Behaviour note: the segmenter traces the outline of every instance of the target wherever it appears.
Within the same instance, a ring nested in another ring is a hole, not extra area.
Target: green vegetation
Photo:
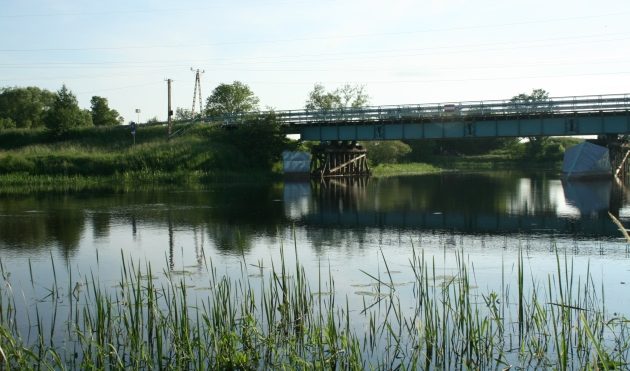
[[[372,175],[376,177],[381,177],[403,175],[412,175],[427,174],[439,172],[444,170],[431,164],[421,163],[406,163],[390,164],[384,163],[386,164],[380,164],[376,166],[371,168]]]
[[[39,128],[44,126],[44,119],[46,111],[51,107],[55,98],[55,93],[35,87],[20,88],[16,87],[0,88],[0,129],[11,128],[20,128],[24,129],[35,128]]]
[[[175,126],[177,136],[168,140],[164,126],[142,126],[138,127],[134,146],[129,128],[120,126],[106,127],[70,128],[61,135],[54,135],[46,130],[6,130],[0,133],[0,164],[0,184],[11,184],[23,179],[37,180],[33,176],[75,178],[80,177],[110,177],[109,181],[132,180],[188,182],[191,178],[206,179],[220,175],[271,173],[283,150],[290,147],[289,141],[284,138],[272,117],[265,117],[250,125],[246,125],[228,131],[215,125]]]
[[[0,170],[0,184],[13,185],[24,179],[45,185],[48,178],[36,180],[37,176],[63,178],[62,184],[72,180],[84,184],[129,180],[190,183],[222,174],[251,174],[253,170],[269,173],[277,164],[281,151],[295,147],[285,140],[271,113],[266,116],[252,116],[245,118],[250,124],[233,128],[229,131],[203,125],[193,128],[181,123],[175,130],[176,138],[167,141],[155,118],[148,121],[157,124],[144,126],[138,129],[136,146],[132,146],[129,130],[119,125],[123,119],[116,110],[109,108],[107,98],[92,96],[90,111],[80,109],[73,93],[64,85],[56,94],[35,87],[0,89]],[[540,137],[520,143],[517,138],[417,141],[376,141],[363,143],[369,153],[368,158],[376,174],[391,174],[397,169],[405,173],[420,173],[423,169],[432,172],[438,167],[445,169],[472,170],[504,169],[517,163],[521,166],[540,166],[557,168],[566,147],[578,140]],[[231,84],[219,84],[206,101],[206,114],[215,115],[250,112],[258,110],[259,100],[246,84],[236,81]],[[316,83],[306,102],[306,109],[341,109],[362,107],[370,101],[364,86],[345,85],[332,91],[326,91],[322,85]],[[536,88],[531,94],[520,94],[511,99],[514,103],[528,106],[546,104],[548,92]],[[176,118],[183,120],[192,119],[192,111],[178,108]],[[80,180],[76,177],[96,177],[100,180]],[[383,168],[384,164],[401,164]]]
[[[205,108],[206,114],[212,116],[216,115],[231,114],[249,112],[254,112],[258,110],[259,99],[247,85],[239,81],[235,81],[231,84],[219,84],[207,99]]]
[[[79,277],[66,287],[59,284],[56,276],[45,287],[49,294],[31,307],[29,316],[20,315],[22,297],[14,291],[9,271],[1,263],[2,283],[0,290],[0,364],[6,369],[349,369],[505,369],[509,368],[576,369],[609,369],[626,368],[630,359],[629,320],[617,314],[607,315],[603,292],[596,287],[589,271],[579,276],[573,271],[571,261],[556,254],[557,272],[541,280],[525,276],[524,256],[521,251],[513,272],[502,270],[499,289],[484,291],[475,288],[475,267],[468,266],[462,251],[456,250],[457,270],[448,276],[437,275],[435,261],[424,257],[424,252],[413,249],[407,272],[414,280],[407,285],[395,282],[383,254],[384,272],[363,272],[370,284],[357,293],[365,298],[359,308],[350,307],[348,298],[338,298],[332,273],[306,272],[299,261],[297,245],[294,265],[287,263],[281,247],[279,261],[268,267],[261,262],[251,265],[243,259],[239,278],[220,275],[211,261],[205,263],[208,288],[194,288],[186,284],[186,271],[165,271],[165,279],[160,281],[149,264],[141,265],[123,259],[120,280],[113,288],[93,273]],[[43,285],[31,270],[31,287]]]
[[[47,128],[55,135],[63,135],[72,128],[92,126],[92,117],[88,110],[79,109],[77,98],[71,93],[64,84],[56,95],[52,105],[46,113],[44,120]]]
[[[490,150],[479,150],[481,140],[456,141],[456,140],[445,141],[444,145],[451,149],[461,149],[469,148],[473,150],[461,152],[438,151],[434,149],[442,146],[442,141],[418,141],[411,144],[411,151],[395,142],[374,142],[366,145],[374,176],[387,176],[405,174],[419,174],[443,171],[474,171],[507,170],[512,169],[516,166],[523,170],[541,169],[555,171],[560,169],[565,149],[581,142],[580,138],[546,137],[533,142],[520,143],[516,141],[511,141],[496,149]],[[491,147],[497,143],[490,143]],[[479,144],[474,150],[475,144]]]
[[[76,127],[120,125],[124,120],[116,110],[110,109],[106,98],[93,96],[91,100],[91,111],[80,109],[76,96],[64,85],[55,93],[35,87],[17,87],[0,89],[0,129],[9,129],[13,128],[26,129],[37,129],[45,127],[55,134],[60,135],[64,134],[71,129]]]
[[[315,84],[313,90],[309,93],[309,97],[304,107],[308,110],[324,110],[348,108],[358,108],[366,106],[369,102],[369,97],[365,91],[365,87],[362,85],[354,85],[346,84],[340,88],[327,92],[322,84]]]
[[[91,111],[92,121],[95,126],[111,126],[118,125],[122,124],[124,120],[119,114],[116,110],[109,108],[108,102],[106,98],[95,96],[91,97]]]

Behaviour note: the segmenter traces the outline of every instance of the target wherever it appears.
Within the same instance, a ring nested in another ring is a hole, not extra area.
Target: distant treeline
[[[112,126],[121,124],[123,119],[116,110],[109,108],[107,98],[92,96],[90,110],[80,108],[76,97],[64,84],[56,93],[36,87],[9,87],[0,89],[0,129],[13,128],[29,129],[46,128],[56,134],[63,134],[72,128],[95,126]]]

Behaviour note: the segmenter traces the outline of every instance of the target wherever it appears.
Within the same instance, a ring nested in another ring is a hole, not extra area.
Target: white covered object
[[[565,151],[562,170],[564,174],[568,177],[601,176],[610,176],[612,172],[610,161],[608,148],[585,141],[579,144],[569,148]]]
[[[297,152],[289,151],[285,151],[282,153],[283,161],[283,169],[285,174],[290,173],[309,173],[310,167],[311,156],[309,153],[296,151]]]

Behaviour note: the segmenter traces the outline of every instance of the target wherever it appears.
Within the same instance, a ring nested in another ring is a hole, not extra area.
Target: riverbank
[[[215,125],[206,124],[193,126],[181,125],[174,127],[175,136],[167,139],[165,126],[142,126],[137,128],[135,139],[127,127],[85,128],[72,130],[63,136],[56,136],[44,130],[5,130],[0,135],[0,186],[27,184],[39,185],[60,184],[73,184],[79,186],[122,183],[126,184],[147,183],[176,184],[218,182],[225,180],[271,178],[280,176],[279,162],[281,151],[292,148],[292,143],[279,134],[275,125],[259,124],[227,131]]]
[[[169,139],[166,135],[166,127],[159,125],[138,127],[134,138],[126,126],[73,129],[62,136],[56,136],[45,130],[3,130],[0,134],[0,188],[27,186],[35,188],[51,189],[131,187],[140,184],[149,184],[198,186],[209,183],[277,180],[282,178],[282,165],[279,158],[282,151],[296,149],[299,143],[286,140],[275,124],[264,123],[227,130],[210,124],[191,125],[181,124],[174,127],[173,132],[177,134]],[[371,168],[375,177],[428,174],[444,171],[477,171],[523,169],[558,171],[561,165],[561,151],[534,159],[525,154],[524,145],[518,144],[509,148],[482,155],[432,155],[422,162],[379,164]]]
[[[403,175],[419,175],[458,171],[467,172],[520,170],[527,171],[542,171],[556,173],[561,170],[562,162],[554,160],[534,161],[523,159],[509,159],[496,155],[483,155],[479,156],[442,156],[433,158],[430,163],[414,163],[380,164],[371,168],[372,175],[376,177],[385,177]]]

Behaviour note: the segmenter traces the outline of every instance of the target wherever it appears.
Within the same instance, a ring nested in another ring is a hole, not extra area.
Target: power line
[[[137,14],[164,13],[170,14],[176,12],[193,12],[197,13],[204,10],[213,10],[229,7],[224,4],[218,4],[210,6],[190,8],[164,8],[125,10],[110,10],[83,12],[69,12],[47,13],[33,13],[11,14],[4,14],[0,15],[0,18],[18,18],[41,17],[52,17],[75,16],[97,16],[108,15]],[[287,1],[264,1],[258,0],[249,4],[258,7],[266,7],[270,5],[277,4],[279,5],[284,4],[296,5],[297,4],[313,4],[309,1],[299,1],[295,0]],[[333,2],[333,0],[319,0],[320,3],[325,2]]]
[[[347,56],[364,59],[368,58],[375,59],[425,55],[429,52],[433,55],[446,54],[461,54],[474,52],[512,50],[562,46],[581,45],[588,43],[618,42],[630,39],[630,37],[623,37],[603,39],[595,39],[602,37],[621,35],[629,35],[629,33],[613,33],[609,34],[601,34],[538,39],[525,41],[520,45],[512,41],[506,42],[471,44],[464,44],[406,49],[393,49],[340,52],[318,53],[291,55],[276,55],[249,57],[241,57],[238,61],[225,57],[216,57],[199,60],[207,63],[211,61],[222,62],[231,66],[236,64],[292,62],[308,62],[309,58],[315,62],[330,60],[336,60],[353,59],[342,57]],[[90,67],[127,68],[132,67],[143,68],[182,67],[177,60],[159,62],[152,61],[134,61],[120,62],[116,61],[104,62],[52,62],[0,63],[0,68],[10,68],[23,69],[32,66],[75,68],[79,66]],[[404,53],[402,54],[386,54],[388,53]]]
[[[227,45],[250,44],[261,44],[280,43],[340,39],[369,38],[381,36],[394,36],[453,31],[463,31],[477,29],[483,29],[500,28],[512,26],[571,21],[623,15],[630,14],[630,12],[618,12],[612,13],[571,17],[543,19],[504,23],[464,26],[444,28],[437,28],[418,30],[377,33],[370,33],[339,35],[329,35],[309,37],[265,40],[237,40],[205,44],[185,44],[141,45],[114,47],[79,47],[57,48],[44,48],[0,49],[0,52],[29,52],[52,51],[85,51],[108,50],[143,49],[168,48],[188,48],[211,47]]]

